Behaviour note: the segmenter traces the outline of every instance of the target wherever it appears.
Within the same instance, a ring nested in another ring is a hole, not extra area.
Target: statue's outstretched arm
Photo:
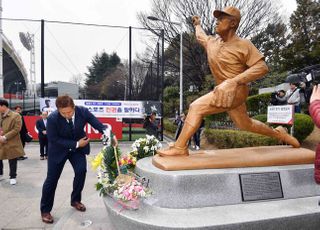
[[[238,75],[234,78],[232,79],[234,80],[238,83],[236,84],[246,84],[256,80],[262,77],[268,72],[268,68],[264,60],[262,59],[259,60],[259,61],[242,73]]]
[[[200,22],[200,17],[198,16],[193,16],[192,19],[193,24],[195,28],[195,34],[198,42],[206,49],[207,43],[209,39],[209,37],[204,31],[201,27]]]
[[[256,63],[249,68],[247,70],[231,79],[228,79],[222,82],[220,85],[216,86],[213,92],[215,95],[213,102],[217,107],[230,108],[233,102],[236,90],[237,90],[237,86],[242,84],[246,84],[257,79],[262,77],[262,76],[268,72],[268,68],[265,62],[261,59]]]

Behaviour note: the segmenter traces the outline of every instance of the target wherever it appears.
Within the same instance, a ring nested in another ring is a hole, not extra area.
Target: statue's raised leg
[[[257,120],[251,119],[247,114],[247,112],[245,104],[242,105],[232,110],[228,111],[228,113],[230,117],[234,122],[239,129],[256,133],[276,138],[287,144],[291,145],[296,148],[300,148],[300,144],[297,139],[287,133],[287,131],[281,126],[278,127],[274,129],[263,123]]]

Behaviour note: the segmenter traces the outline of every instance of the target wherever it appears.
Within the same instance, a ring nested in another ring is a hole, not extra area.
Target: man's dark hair
[[[18,108],[22,109],[22,106],[18,105],[17,104],[14,108],[14,110],[18,109]]]
[[[3,99],[0,99],[0,106],[4,106],[3,105],[7,107],[9,107],[8,101]]]
[[[56,101],[55,102],[57,108],[63,108],[70,107],[74,108],[75,106],[73,99],[69,96],[67,95],[63,95],[65,96],[61,96],[57,97]]]

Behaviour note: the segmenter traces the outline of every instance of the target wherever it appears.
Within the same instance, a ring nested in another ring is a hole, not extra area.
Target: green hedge
[[[164,130],[166,131],[174,134],[176,132],[177,126],[178,125],[176,125],[171,121],[170,120],[165,118],[163,121],[164,123]]]
[[[209,129],[205,129],[205,134],[209,142],[213,144],[219,148],[235,148],[257,146],[262,146],[275,145],[279,144],[279,140],[266,136],[244,131],[236,130],[231,130]],[[314,128],[314,124],[310,116],[303,114],[295,114],[294,131],[294,135],[300,143],[304,140],[310,135]],[[255,119],[265,123],[267,120],[267,114],[262,114],[252,117]],[[276,127],[277,125],[274,124],[270,126]],[[288,130],[291,127],[287,126]]]
[[[296,113],[294,117],[294,137],[296,137],[300,143],[306,139],[312,132],[314,128],[314,124],[311,117],[309,115]],[[255,119],[265,123],[267,122],[267,116],[266,114],[263,114],[252,117]],[[271,126],[275,127],[279,125],[272,124]],[[290,126],[284,125],[286,127],[290,130]]]
[[[263,135],[256,134],[249,132],[236,130],[232,130],[210,129],[205,129],[205,131],[204,132],[209,142],[213,144],[218,148],[239,148],[243,147],[262,146],[266,146],[279,144],[279,141],[277,139],[268,137]]]
[[[271,99],[271,93],[264,93],[264,94],[249,96],[246,101],[247,109],[250,115],[251,116],[259,114],[263,114],[267,113],[267,108],[270,103]]]

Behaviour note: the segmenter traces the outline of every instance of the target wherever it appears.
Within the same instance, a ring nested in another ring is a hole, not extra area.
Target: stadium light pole
[[[28,89],[29,87],[29,92],[31,91],[32,95],[36,93],[36,88],[35,69],[35,55],[34,38],[34,34],[20,32],[19,34],[20,40],[23,46],[29,51],[30,51],[30,81]]]
[[[156,17],[152,16],[151,16],[146,17],[150,20],[156,21],[160,21],[166,23],[172,23],[170,24],[178,25],[180,28],[180,94],[179,111],[181,115],[183,112],[183,38],[182,23],[160,19]]]

